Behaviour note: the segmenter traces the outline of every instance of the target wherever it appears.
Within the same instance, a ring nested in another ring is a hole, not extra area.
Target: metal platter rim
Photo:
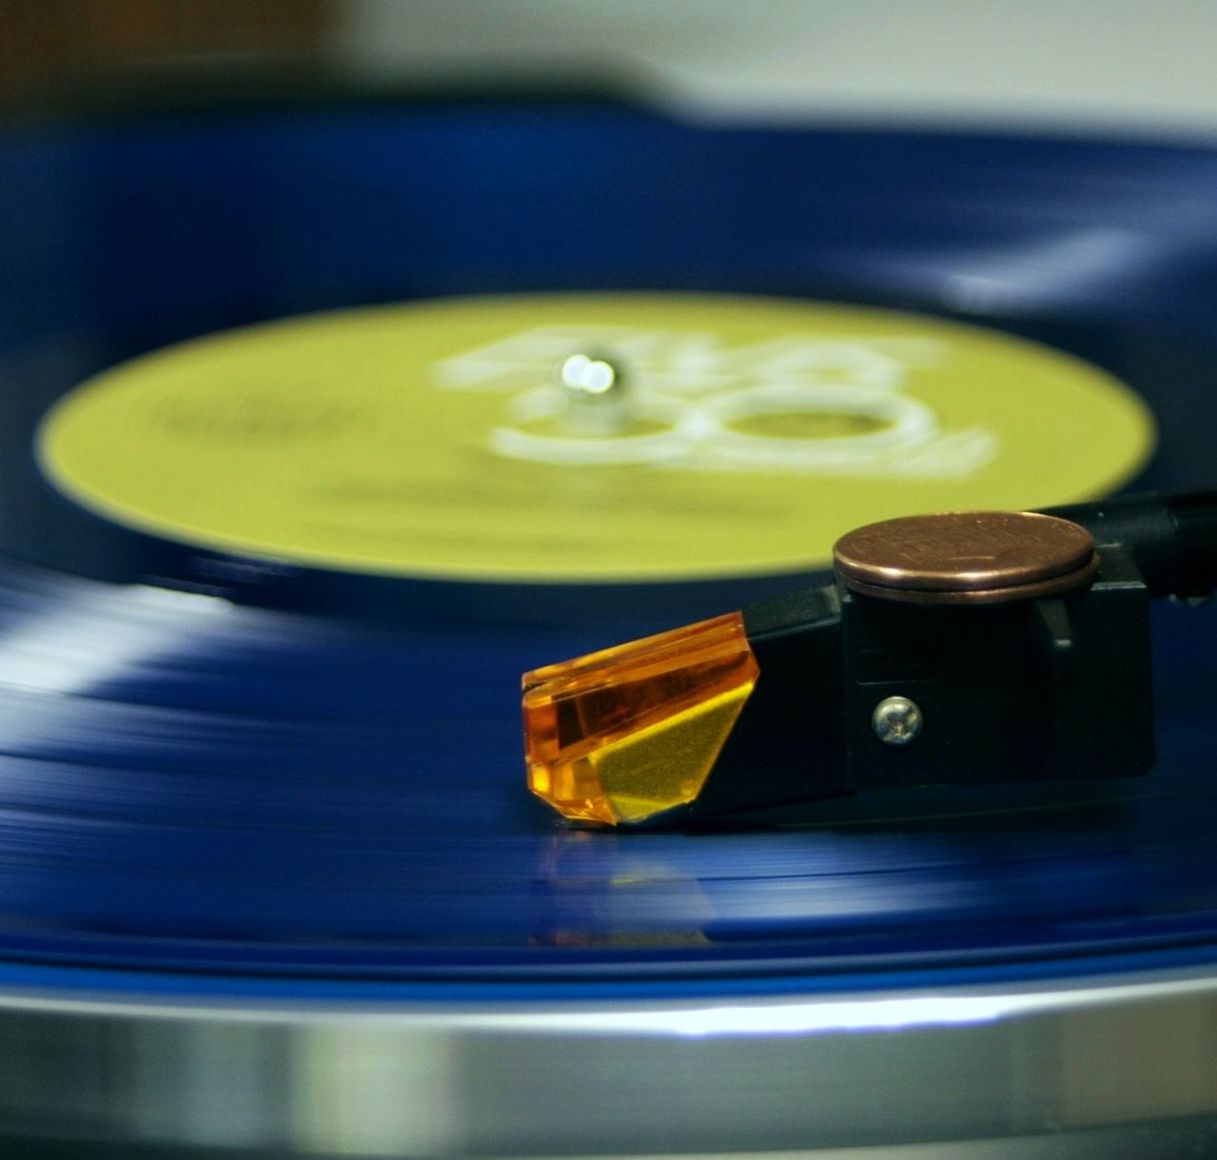
[[[370,1006],[288,1008],[105,1002],[86,996],[0,993],[0,1106],[9,1139],[45,1135],[48,1123],[38,1109],[56,1108],[54,1136],[119,1146],[134,1139],[171,1141],[175,1147],[241,1149],[235,1155],[633,1156],[780,1153],[842,1155],[840,1149],[998,1141],[1001,1156],[1065,1155],[1036,1151],[1036,1141],[1102,1133],[1106,1157],[1144,1156],[1147,1135],[1169,1123],[1178,1147],[1209,1141],[1217,1119],[1217,975],[1197,969],[1009,987],[893,992],[848,997],[724,1002],[513,1004],[500,1009]],[[1082,1084],[1067,1065],[1080,1048],[1092,1062]],[[186,1068],[192,1077],[188,1100],[170,1079]],[[1163,1026],[1187,1042],[1161,1050]],[[1154,1084],[1142,1085],[1144,1059],[1154,1062]],[[27,1069],[31,1042],[38,1045],[38,1068]],[[1008,1097],[1012,1073],[1019,1097]]]
[[[893,1004],[924,1004],[924,1008],[908,1007],[909,1021],[917,1024],[919,1012],[937,1008],[940,1022],[1046,1014],[1090,1006],[1217,995],[1217,974],[1211,964],[1003,983],[961,983],[953,987],[915,986],[818,992],[780,991],[734,997],[725,994],[686,998],[562,998],[483,1001],[471,999],[270,999],[160,998],[149,992],[130,991],[129,997],[98,997],[95,991],[10,985],[0,988],[0,1020],[12,1012],[111,1017],[310,1024],[375,1019],[380,1027],[495,1031],[604,1030],[688,1033],[687,1015],[700,1015],[699,1033],[748,1033],[746,1013],[757,1013],[756,1031],[764,1034],[772,1012],[800,1010],[808,1014],[808,1031],[832,1029],[830,1021],[814,1019],[815,1012],[890,1011]],[[890,1018],[882,1017],[873,1026],[892,1027]],[[785,1033],[799,1029],[786,1022]]]

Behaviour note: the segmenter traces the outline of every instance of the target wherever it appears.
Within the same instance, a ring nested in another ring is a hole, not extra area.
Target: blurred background
[[[377,90],[515,81],[626,86],[656,101],[721,118],[835,118],[995,120],[1025,124],[1134,127],[1156,133],[1217,133],[1216,5],[1207,0],[1173,0],[1152,6],[1137,0],[1022,0],[1017,4],[976,0],[459,0],[0,0],[0,93],[5,101],[54,105],[87,91],[177,83],[261,84],[291,93],[335,78]]]

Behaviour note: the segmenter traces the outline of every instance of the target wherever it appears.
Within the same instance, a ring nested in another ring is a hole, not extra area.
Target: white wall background
[[[826,0],[349,0],[349,16],[341,50],[350,66],[423,78],[454,71],[571,73],[612,71],[642,86],[657,98],[722,117],[802,118],[848,114],[889,119],[957,119],[1217,133],[1217,0]]]

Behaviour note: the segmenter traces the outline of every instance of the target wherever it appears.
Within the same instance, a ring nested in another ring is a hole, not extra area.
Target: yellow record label
[[[996,332],[907,314],[790,300],[692,295],[597,294],[458,299],[319,315],[215,335],[134,360],[83,384],[52,409],[38,434],[41,460],[50,479],[77,502],[119,523],[202,547],[350,570],[480,580],[658,580],[764,573],[822,565],[838,535],[860,524],[907,513],[971,507],[1026,508],[1095,497],[1129,479],[1152,449],[1154,427],[1148,408],[1127,386],[1076,358]]]

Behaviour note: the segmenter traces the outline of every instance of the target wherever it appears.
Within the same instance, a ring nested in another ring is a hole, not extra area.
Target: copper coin
[[[1071,521],[1036,513],[980,512],[931,514],[879,522],[848,533],[834,546],[834,564],[847,586],[872,594],[890,595],[891,599],[917,599],[915,595],[985,593],[988,600],[1018,599],[1045,593],[1045,583],[1059,579],[1063,583],[1046,585],[1053,592],[1086,580],[1095,570],[1094,540],[1088,531]]]
[[[1061,594],[1083,586],[1097,573],[1100,561],[1097,555],[1080,569],[1032,583],[989,589],[961,589],[957,590],[905,589],[879,585],[871,585],[855,580],[846,582],[851,591],[861,594],[904,603],[927,605],[993,604],[1027,600]]]

